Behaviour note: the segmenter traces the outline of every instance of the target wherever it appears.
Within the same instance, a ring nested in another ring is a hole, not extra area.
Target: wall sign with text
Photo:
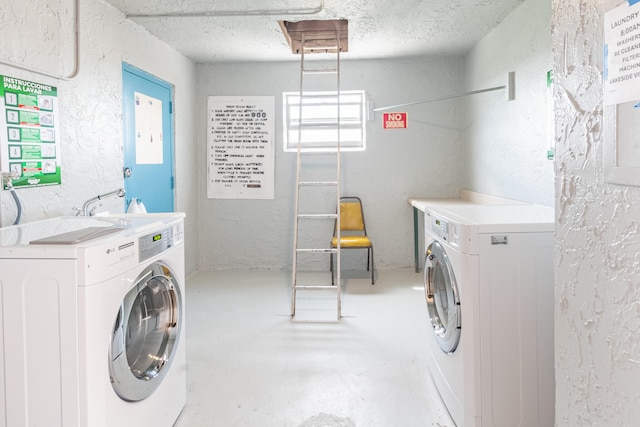
[[[401,129],[407,128],[407,112],[393,112],[389,113],[383,113],[383,129],[398,129],[403,128]]]
[[[637,142],[640,131],[640,2],[636,0],[630,0],[604,14],[604,93],[603,97],[604,111],[603,129],[604,147],[603,160],[605,181],[614,184],[640,186],[640,146]]]
[[[207,190],[208,198],[227,199],[274,199],[274,138],[275,98],[271,96],[209,96],[208,101],[208,130],[207,144],[208,154],[208,177]]]
[[[58,109],[57,88],[44,84],[6,76],[0,76],[0,169],[4,172],[11,172],[16,178],[12,180],[12,185],[17,188],[61,184],[60,155],[59,115]]]
[[[635,4],[624,4],[606,13],[604,17],[604,38],[605,42],[604,49],[604,105],[611,105],[640,100],[640,2],[632,2]]]

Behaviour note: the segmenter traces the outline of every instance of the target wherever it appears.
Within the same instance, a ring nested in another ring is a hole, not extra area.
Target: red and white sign
[[[393,112],[391,113],[383,113],[383,129],[392,129],[407,128],[407,112]]]

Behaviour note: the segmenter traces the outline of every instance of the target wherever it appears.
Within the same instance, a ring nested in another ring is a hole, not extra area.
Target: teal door
[[[142,202],[147,212],[174,212],[174,154],[172,104],[173,90],[171,85],[127,64],[123,64],[124,152],[125,211],[134,198]]]

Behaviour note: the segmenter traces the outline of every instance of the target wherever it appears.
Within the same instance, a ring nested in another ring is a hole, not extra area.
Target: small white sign
[[[163,164],[162,105],[162,101],[139,92],[134,92],[135,100],[135,142],[136,164]]]

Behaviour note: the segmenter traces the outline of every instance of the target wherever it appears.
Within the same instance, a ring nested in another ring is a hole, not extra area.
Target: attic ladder
[[[325,212],[308,212],[301,204],[301,192],[311,192],[315,189],[329,187],[335,190],[335,206],[338,207],[340,202],[340,92],[340,54],[341,48],[340,31],[319,37],[327,44],[323,46],[318,44],[319,34],[301,34],[300,98],[297,152],[296,185],[294,227],[294,237],[292,271],[291,318],[296,316],[296,308],[297,290],[321,291],[332,291],[336,293],[337,319],[341,319],[340,245],[336,248],[300,248],[300,221],[334,220],[336,227],[337,238],[340,239],[340,220],[337,210],[333,213]],[[321,74],[336,74],[335,82],[336,116],[336,129],[335,140],[320,147],[313,147],[307,142],[303,141],[304,130],[313,130],[317,125],[303,115],[303,106],[307,101],[313,102],[314,96],[305,87],[306,81],[305,76],[311,76]],[[336,285],[332,284],[333,280],[325,285],[302,285],[298,282],[300,254],[315,254],[336,255]],[[336,157],[328,160],[335,166],[335,171],[325,172],[329,175],[335,173],[335,179],[328,180],[305,180],[309,172],[305,167],[309,156],[323,156]],[[305,63],[305,54],[318,52],[335,53],[335,68],[307,67]]]

